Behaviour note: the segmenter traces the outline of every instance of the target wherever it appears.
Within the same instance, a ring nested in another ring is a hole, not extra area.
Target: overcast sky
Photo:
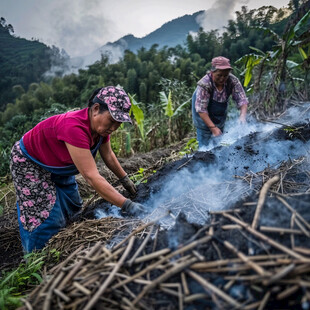
[[[216,27],[221,27],[219,23],[223,25],[230,18],[234,18],[234,12],[240,9],[243,4],[251,8],[258,8],[265,5],[272,5],[278,8],[286,6],[290,0],[171,0],[51,0],[0,0],[0,16],[5,18],[7,22],[13,25],[16,35],[27,39],[36,38],[48,45],[54,45],[60,48],[64,48],[70,56],[79,56],[88,54],[105,43],[115,41],[127,34],[132,34],[138,37],[142,37],[155,30],[165,23],[175,18],[202,10],[206,10],[205,19],[201,21],[206,30]]]

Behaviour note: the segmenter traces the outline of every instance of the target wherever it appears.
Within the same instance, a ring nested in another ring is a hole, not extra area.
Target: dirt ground
[[[15,199],[14,195],[10,193],[10,198],[5,207],[4,214],[0,218],[0,270],[8,270],[18,265],[22,261],[23,253],[20,240],[18,228],[17,215],[15,208]],[[165,148],[158,149],[148,153],[142,154],[135,154],[129,158],[118,158],[122,166],[129,175],[134,175],[142,167],[145,171],[145,175],[146,177],[151,174],[157,169],[164,165],[169,161],[179,158],[179,152],[186,144],[187,140],[185,140]],[[80,194],[86,205],[88,201],[93,201],[100,198],[91,187],[87,184],[82,176],[78,175],[76,178],[79,185]],[[129,193],[122,188],[114,174],[100,161],[97,165],[101,175],[102,175],[123,194],[129,198]],[[86,214],[90,214],[87,210]]]

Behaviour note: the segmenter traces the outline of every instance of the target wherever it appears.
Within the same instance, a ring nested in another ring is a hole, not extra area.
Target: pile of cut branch
[[[97,220],[89,221],[87,228],[83,227],[83,223],[76,223],[70,235],[55,238],[53,242],[58,242],[61,252],[71,246],[66,259],[49,271],[42,284],[33,291],[25,302],[24,309],[172,309],[185,309],[188,305],[200,309],[273,309],[277,308],[308,309],[310,302],[310,219],[309,215],[310,197],[308,171],[304,158],[297,161],[283,163],[276,169],[267,169],[260,173],[245,175],[243,180],[247,182],[249,188],[254,188],[259,193],[251,200],[239,202],[233,209],[210,212],[209,224],[200,226],[192,236],[179,243],[177,247],[168,246],[173,235],[167,231],[160,229],[161,219],[141,225],[138,221],[131,224],[123,220],[108,219],[111,229],[116,232],[122,226],[131,225],[133,231],[113,247],[107,247],[107,241],[110,237],[110,232],[102,229],[103,223],[96,224]],[[278,226],[264,224],[263,218],[270,219],[275,208],[278,216],[285,213],[284,220],[278,221]],[[88,247],[76,241],[82,234],[90,242]],[[98,229],[100,227],[99,238],[94,237]],[[171,218],[171,214],[162,216]]]
[[[257,220],[261,211],[260,205],[264,195],[263,190],[258,200],[253,223],[247,223],[240,219],[239,210],[229,210],[211,213],[212,219],[211,224],[204,226],[189,240],[176,249],[166,248],[157,249],[158,227],[153,223],[145,224],[134,231],[126,238],[111,249],[107,249],[100,241],[88,250],[77,249],[64,261],[53,269],[50,277],[30,295],[26,303],[27,309],[91,309],[95,308],[110,309],[182,309],[191,304],[198,307],[214,309],[257,309],[272,308],[282,302],[292,308],[310,301],[310,251],[309,244],[310,224],[281,197],[278,197],[282,204],[292,212],[292,228],[257,227]],[[239,238],[245,237],[249,246],[247,251],[240,250],[227,238],[221,238],[221,232],[233,231],[240,233]],[[302,246],[295,246],[295,241],[290,248],[267,234],[290,235],[292,240],[300,237],[307,238]],[[265,254],[249,255],[255,245],[265,249]],[[217,252],[218,259],[209,261],[210,251]],[[242,285],[244,293],[234,293]]]
[[[46,247],[47,252],[49,253],[56,251],[60,253],[60,259],[62,260],[66,258],[78,248],[87,249],[92,247],[96,243],[100,241],[103,244],[108,244],[109,248],[121,240],[138,226],[142,221],[135,219],[129,219],[108,217],[97,220],[95,219],[89,220],[85,220],[81,222],[75,222],[70,225],[51,238]]]

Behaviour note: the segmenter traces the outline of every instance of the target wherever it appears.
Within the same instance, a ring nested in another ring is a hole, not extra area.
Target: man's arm
[[[247,107],[249,105],[245,104],[240,107],[240,112],[239,121],[242,123],[246,123]]]
[[[217,127],[215,125],[212,121],[207,112],[198,112],[199,115],[206,125],[210,130],[212,132],[213,136],[220,136],[222,133],[222,131]]]
[[[98,170],[94,159],[90,151],[86,149],[76,147],[70,144],[66,143],[66,146],[75,165],[87,182],[87,183],[91,185],[100,196],[111,203],[121,208],[126,200],[126,198],[117,191],[100,175]],[[121,174],[121,170],[119,173]]]

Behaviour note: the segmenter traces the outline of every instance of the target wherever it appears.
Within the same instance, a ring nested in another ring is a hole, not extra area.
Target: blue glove
[[[126,200],[122,207],[122,211],[130,215],[134,216],[145,215],[146,213],[146,209],[142,204],[134,202],[129,199],[126,199]]]

